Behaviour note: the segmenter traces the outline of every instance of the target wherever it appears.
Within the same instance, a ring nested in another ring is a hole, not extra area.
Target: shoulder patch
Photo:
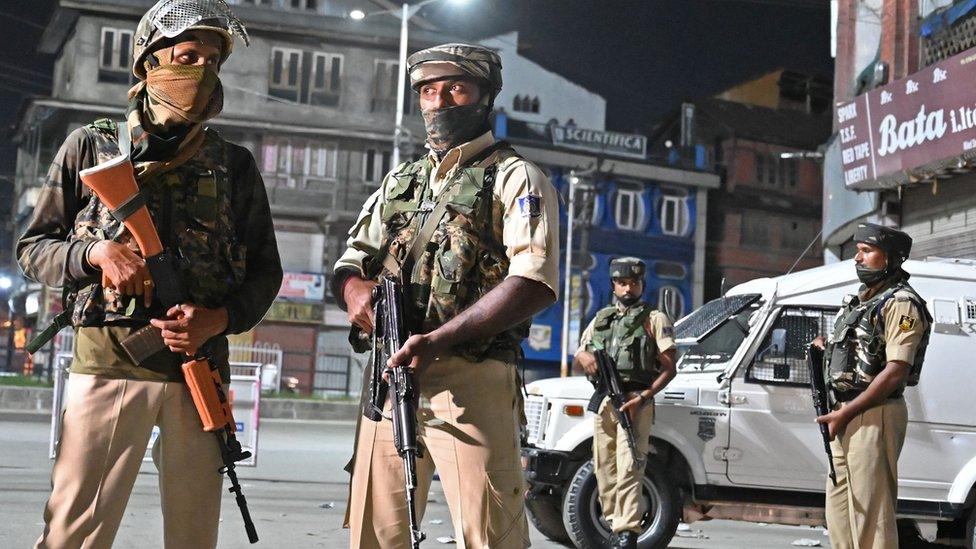
[[[916,323],[916,319],[914,317],[907,315],[902,315],[898,325],[901,331],[905,331],[906,332],[911,330],[915,327]]]
[[[540,195],[529,194],[517,199],[520,216],[524,218],[536,218],[541,216],[541,209],[542,199]]]

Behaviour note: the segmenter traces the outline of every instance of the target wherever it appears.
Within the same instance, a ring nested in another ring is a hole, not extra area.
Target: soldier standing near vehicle
[[[222,110],[223,96],[218,71],[231,52],[235,35],[247,40],[246,30],[222,0],[162,0],[144,15],[135,33],[133,73],[140,80],[130,91],[126,121],[100,120],[71,132],[54,159],[29,226],[17,245],[17,258],[26,275],[51,287],[65,287],[69,292],[65,310],[75,328],[75,342],[62,433],[52,474],[52,491],[44,512],[45,527],[36,548],[111,547],[155,424],[161,430],[152,452],[159,471],[164,547],[178,549],[216,547],[221,496],[221,456],[213,433],[205,432],[180,370],[186,356],[207,344],[207,357],[229,383],[227,334],[245,332],[260,321],[276,296],[282,275],[268,199],[254,159],[246,149],[225,141],[203,124]],[[163,244],[179,256],[178,274],[191,300],[166,311],[152,295],[155,285],[133,237],[118,218],[126,214],[108,209],[80,180],[79,171],[129,153],[141,191]],[[163,339],[155,353],[138,363],[122,344],[151,324]]]
[[[520,386],[515,364],[532,315],[554,302],[558,283],[558,196],[545,174],[503,142],[495,142],[487,119],[502,84],[500,59],[496,53],[479,45],[447,44],[414,53],[407,61],[412,88],[419,93],[430,152],[418,161],[397,165],[367,202],[349,234],[348,248],[336,264],[331,289],[353,325],[367,334],[373,330],[371,292],[379,275],[400,278],[404,283],[411,336],[389,362],[414,368],[421,393],[418,438],[425,454],[418,461],[417,514],[421,517],[435,466],[452,516],[458,546],[472,548],[521,548],[529,546],[519,451]],[[360,422],[357,433],[347,518],[353,548],[407,548],[410,542],[402,461],[395,451],[390,420]]]
[[[863,284],[857,294],[846,298],[826,347],[826,382],[834,401],[833,412],[817,418],[817,422],[828,424],[837,477],[836,487],[828,479],[826,491],[826,516],[831,545],[835,549],[887,549],[898,547],[896,515],[898,481],[897,464],[907,430],[907,410],[903,395],[905,388],[918,383],[930,331],[931,319],[924,301],[908,283],[909,275],[901,267],[910,254],[912,240],[905,232],[864,222],[856,230],[854,238],[857,248],[855,261],[858,278]],[[824,338],[818,338],[813,344],[824,348]]]
[[[611,260],[610,271],[615,303],[599,311],[584,332],[573,363],[592,377],[598,371],[593,351],[604,349],[613,361],[623,383],[623,390],[628,392],[628,399],[620,411],[630,415],[640,455],[647,455],[654,409],[653,398],[676,376],[674,333],[671,318],[640,300],[644,290],[645,263],[637,258],[628,257]],[[635,466],[634,457],[628,446],[626,435],[614,414],[608,397],[604,397],[594,420],[593,457],[601,504],[605,518],[612,528],[611,547],[635,548],[644,512],[642,488],[643,470]]]

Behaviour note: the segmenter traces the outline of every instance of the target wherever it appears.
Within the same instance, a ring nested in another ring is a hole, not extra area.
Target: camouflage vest
[[[836,391],[844,393],[859,393],[865,390],[874,378],[885,368],[887,363],[884,319],[881,314],[883,307],[899,290],[911,294],[911,300],[931,324],[925,302],[906,281],[901,281],[863,302],[856,295],[848,296],[837,318],[833,331],[830,335],[825,354],[829,361],[827,372],[827,384]],[[918,384],[930,333],[926,331],[917,350],[909,375],[907,386],[914,386]],[[894,396],[901,395],[899,390]]]
[[[615,305],[601,309],[594,318],[591,344],[594,349],[605,349],[610,358],[613,359],[623,382],[645,385],[651,384],[660,372],[659,364],[657,360],[657,348],[655,339],[647,335],[643,325],[654,310],[646,303],[638,303],[621,312]]]
[[[238,242],[234,229],[230,182],[226,165],[226,143],[214,132],[207,130],[201,150],[187,163],[170,171],[159,173],[139,182],[140,191],[146,195],[148,208],[163,245],[178,257],[183,281],[192,302],[208,308],[218,308],[243,281],[245,273],[245,247]],[[124,297],[102,287],[99,281],[76,290],[71,323],[76,326],[98,326],[112,324],[143,324],[148,317],[160,315],[162,311],[149,311],[143,306],[141,298]],[[123,244],[139,254],[138,247],[128,230],[111,215],[109,208],[93,195],[76,217],[72,238],[80,240],[112,240]],[[86,128],[94,143],[97,163],[104,162],[120,155],[116,132],[116,123],[102,118]]]
[[[401,275],[409,289],[407,300],[413,332],[428,333],[455,317],[503,281],[507,274],[510,262],[503,244],[503,206],[494,198],[493,191],[496,172],[520,159],[510,148],[499,148],[495,161],[490,166],[459,168],[454,176],[443,184],[440,193],[450,193],[445,214],[419,259],[412,265],[406,264]],[[381,213],[387,236],[386,251],[403,265],[412,243],[438,198],[433,196],[429,181],[433,166],[428,158],[398,166],[386,181]],[[488,339],[467,342],[451,350],[454,354],[475,362],[492,358],[511,363],[521,356],[520,342],[527,336],[530,322],[526,322]]]

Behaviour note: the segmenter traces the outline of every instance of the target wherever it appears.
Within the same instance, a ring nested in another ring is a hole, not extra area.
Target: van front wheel
[[[566,489],[563,502],[563,520],[566,531],[573,543],[580,549],[598,549],[606,547],[612,531],[603,516],[592,459],[579,468]],[[653,549],[666,547],[674,535],[681,516],[681,504],[677,489],[660,463],[649,458],[643,481],[643,492],[645,513],[642,522],[642,530],[638,538],[638,549]]]

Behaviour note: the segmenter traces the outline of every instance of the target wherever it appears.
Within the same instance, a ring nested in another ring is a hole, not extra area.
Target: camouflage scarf
[[[428,146],[438,157],[442,157],[447,151],[473,139],[489,130],[487,119],[489,110],[488,104],[480,103],[475,104],[447,107],[439,109],[430,109],[422,111],[426,129]]]
[[[129,92],[129,104],[127,119],[132,145],[131,157],[135,164],[137,177],[144,177],[157,172],[170,170],[183,164],[195,154],[203,143],[204,135],[201,123],[219,113],[222,108],[223,96],[219,79],[213,72],[202,67],[166,64],[147,71],[147,80],[136,84]]]

